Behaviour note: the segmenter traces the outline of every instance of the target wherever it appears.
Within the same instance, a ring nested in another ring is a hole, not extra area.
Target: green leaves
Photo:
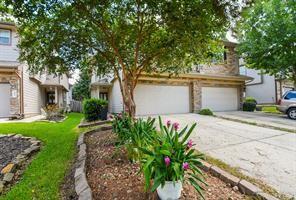
[[[245,11],[243,17],[238,24],[237,31],[240,43],[238,50],[243,55],[247,67],[259,70],[262,70],[263,73],[267,73],[283,79],[290,78],[296,85],[296,61],[295,56],[296,48],[295,44],[296,32],[296,25],[295,21],[296,11],[295,0],[289,0],[285,1],[279,0],[266,0],[262,1],[255,1],[254,6]]]
[[[150,190],[154,191],[160,185],[165,183],[165,181],[183,181],[187,176],[184,175],[188,173],[189,177],[189,182],[194,186],[197,191],[201,194],[202,187],[201,184],[205,185],[207,183],[204,182],[202,173],[199,167],[202,166],[200,159],[202,159],[202,154],[196,154],[195,149],[190,149],[185,143],[190,136],[197,124],[193,124],[187,132],[187,126],[179,132],[171,125],[164,126],[162,121],[159,116],[160,137],[156,137],[149,141],[145,147],[139,148],[144,154],[141,162],[142,164],[142,170],[144,174],[146,182],[146,189],[150,184],[149,180],[153,180],[153,184]],[[180,142],[179,137],[183,136],[185,137]],[[183,165],[185,166],[183,169]]]

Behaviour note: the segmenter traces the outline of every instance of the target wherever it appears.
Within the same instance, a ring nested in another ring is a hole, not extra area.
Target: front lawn
[[[62,183],[67,170],[70,166],[70,162],[74,158],[76,141],[78,137],[78,129],[75,128],[79,123],[82,117],[82,114],[71,113],[65,121],[61,123],[36,122],[32,123],[14,123],[0,124],[0,134],[15,133],[21,134],[25,136],[35,137],[42,141],[41,151],[39,152],[25,171],[20,181],[5,195],[0,197],[0,200],[20,200],[43,199],[48,199],[52,200],[56,199],[60,199],[60,186]]]

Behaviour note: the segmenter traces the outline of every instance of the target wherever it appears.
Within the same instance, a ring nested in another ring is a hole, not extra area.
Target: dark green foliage
[[[87,121],[93,121],[98,120],[100,119],[100,115],[102,108],[107,106],[108,102],[106,100],[100,99],[90,98],[92,99],[87,99],[83,101],[83,110],[84,116]]]
[[[255,1],[254,5],[244,12],[237,30],[240,44],[238,50],[243,55],[248,67],[260,70],[264,73],[267,73],[278,76],[278,78],[290,78],[296,86],[296,47],[295,43],[296,33],[296,5],[295,0],[260,0]]]
[[[254,112],[254,111],[256,108],[256,104],[252,102],[244,102],[243,105],[243,111]]]
[[[210,109],[206,108],[205,109],[201,109],[199,112],[200,115],[208,115],[212,116],[213,114],[213,113]]]
[[[130,130],[131,130],[133,125],[133,121],[131,117],[126,113],[119,113],[121,114],[114,115],[114,118],[112,126],[113,128],[113,132],[117,134],[119,140],[119,144],[121,145],[127,143],[130,137]]]
[[[190,136],[196,125],[197,124],[193,124],[188,130],[188,126],[178,132],[178,125],[173,124],[173,125],[168,124],[167,126],[163,125],[161,120],[159,117],[160,128],[160,132],[159,136],[154,138],[145,148],[139,148],[144,154],[142,161],[142,166],[141,168],[144,174],[145,178],[145,182],[146,188],[150,188],[152,191],[156,190],[158,186],[165,184],[165,181],[188,181],[196,189],[199,194],[203,197],[202,192],[203,188],[202,185],[207,185],[204,181],[203,175],[201,169],[200,169],[202,165],[201,161],[203,158],[203,154],[196,154],[195,150],[192,147],[192,140],[187,141]],[[151,180],[153,180],[153,184],[151,187]]]
[[[189,71],[193,64],[204,62],[210,59],[211,55],[217,51],[217,47],[229,26],[231,19],[236,18],[246,0],[239,2],[235,0],[219,0],[211,1],[189,0],[168,1],[158,0],[143,0],[139,1],[129,0],[92,1],[88,0],[69,1],[55,0],[42,1],[32,0],[4,0],[7,6],[11,6],[13,16],[18,22],[18,29],[20,40],[20,60],[28,63],[30,71],[36,73],[46,70],[55,73],[60,73],[86,67],[90,71],[95,72],[100,75],[112,74],[118,79],[122,94],[125,107],[131,116],[135,115],[134,95],[133,93],[141,73],[161,73],[166,72],[172,75]],[[86,66],[80,65],[87,62]]]
[[[73,99],[80,101],[90,98],[90,86],[91,80],[90,75],[85,71],[81,71],[80,74],[78,82],[74,84],[73,89]]]

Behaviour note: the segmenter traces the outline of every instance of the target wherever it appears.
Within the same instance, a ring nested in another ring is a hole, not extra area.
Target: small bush
[[[46,119],[49,120],[54,120],[54,118],[61,116],[63,116],[63,113],[60,113],[61,108],[60,110],[59,107],[57,104],[49,104],[45,106],[44,105],[43,109],[46,115]]]
[[[87,99],[83,101],[83,110],[85,118],[88,121],[92,121],[99,120],[100,118],[100,113],[102,112],[102,108],[106,107],[108,103],[106,100],[100,99],[90,98],[92,99]]]
[[[251,97],[246,97],[244,102],[248,103],[252,103],[257,104],[257,102],[255,98]]]
[[[131,130],[133,125],[133,121],[131,117],[127,114],[125,113],[121,113],[117,115],[114,115],[114,119],[112,124],[113,132],[117,134],[119,142],[119,144],[126,144],[130,137],[130,130]]]
[[[254,111],[256,108],[256,104],[251,102],[244,102],[243,105],[243,111],[254,112]]]
[[[201,109],[199,112],[200,115],[208,115],[212,116],[213,114],[213,113],[210,109],[206,108],[207,109]]]

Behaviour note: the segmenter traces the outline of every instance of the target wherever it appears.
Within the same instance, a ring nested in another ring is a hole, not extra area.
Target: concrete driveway
[[[296,134],[283,131],[260,127],[226,120],[214,117],[197,115],[198,114],[183,114],[179,115],[170,115],[162,116],[162,120],[172,120],[172,122],[179,122],[182,128],[187,124],[199,123],[191,137],[197,145],[196,146],[197,149],[213,157],[221,160],[233,167],[238,167],[242,173],[257,179],[259,179],[281,192],[291,196],[296,196]]]
[[[287,117],[287,115],[281,114],[274,114],[259,112],[250,112],[236,111],[232,111],[230,112],[215,112],[215,116],[231,119],[245,121],[251,123],[256,123],[260,125],[273,127],[277,128],[288,129],[296,133],[296,120],[292,120]]]

